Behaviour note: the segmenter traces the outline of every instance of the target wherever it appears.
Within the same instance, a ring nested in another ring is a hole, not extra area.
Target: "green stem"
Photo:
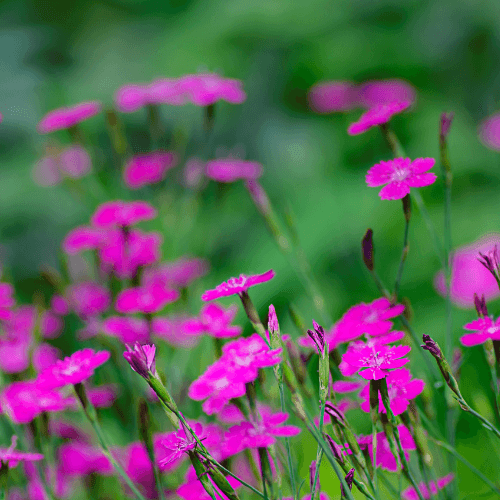
[[[408,193],[407,198],[407,202],[403,201],[403,208],[405,215],[405,225],[404,234],[402,255],[400,261],[394,288],[393,300],[395,304],[398,299],[399,293],[399,289],[402,277],[403,270],[406,259],[408,254],[409,248],[409,229],[410,217],[405,207],[408,206],[409,207],[411,203],[411,199]]]
[[[298,500],[297,495],[295,479],[295,474],[292,460],[290,442],[288,437],[285,437],[285,444],[287,455],[287,459],[289,471],[290,479],[290,483],[292,491],[292,495],[294,500]],[[282,374],[279,383],[280,403],[282,412],[285,412],[284,389]],[[280,365],[280,371],[282,371],[282,367]]]
[[[316,468],[314,477],[313,482],[311,494],[311,500],[314,500],[315,494],[316,492],[317,482],[319,478],[319,472],[322,459],[323,455],[323,450],[318,444],[317,453],[316,464]],[[324,418],[325,402],[321,400],[320,408],[320,412],[319,431],[322,436],[323,430]]]

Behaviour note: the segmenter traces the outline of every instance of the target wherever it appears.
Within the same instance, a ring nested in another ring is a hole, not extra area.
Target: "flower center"
[[[409,173],[409,171],[405,169],[397,168],[396,168],[392,174],[391,178],[391,182],[392,181],[400,182],[403,181],[408,177]]]

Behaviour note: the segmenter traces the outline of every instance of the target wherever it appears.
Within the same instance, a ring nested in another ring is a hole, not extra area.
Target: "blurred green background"
[[[114,90],[126,83],[151,81],[155,77],[175,77],[205,69],[243,80],[248,99],[243,105],[218,105],[213,144],[205,157],[213,157],[220,148],[244,150],[246,158],[262,162],[266,171],[261,181],[280,214],[291,207],[301,241],[327,302],[328,313],[336,321],[350,305],[379,296],[360,259],[360,241],[368,226],[374,229],[378,272],[389,283],[394,279],[400,255],[404,222],[399,202],[381,202],[375,189],[366,188],[364,177],[369,166],[391,155],[377,129],[353,138],[346,134],[347,125],[361,114],[314,115],[307,105],[307,90],[319,80],[407,79],[418,91],[415,110],[394,120],[394,128],[410,157],[438,156],[438,125],[441,111],[456,113],[448,144],[454,177],[452,213],[454,247],[468,243],[487,232],[499,230],[500,156],[482,146],[477,137],[477,123],[500,107],[500,3],[495,0],[476,2],[449,0],[418,1],[320,0],[95,1],[4,0],[0,5],[0,111],[5,118],[0,127],[0,259],[7,275],[14,279],[18,296],[27,303],[41,286],[39,274],[43,264],[57,266],[61,238],[75,225],[86,223],[101,194],[97,192],[82,200],[64,187],[40,188],[31,179],[31,169],[43,152],[47,138],[36,134],[36,122],[50,109],[96,99],[111,106]],[[286,312],[288,303],[295,303],[308,323],[317,315],[296,274],[275,246],[241,183],[220,187],[211,182],[199,197],[200,206],[194,209],[189,199],[174,204],[167,188],[179,178],[178,169],[167,176],[161,224],[165,235],[164,255],[168,260],[187,254],[209,258],[213,269],[200,286],[200,292],[234,275],[275,269],[278,277],[252,294],[263,316],[272,301],[285,330],[295,332]],[[433,290],[432,280],[439,267],[421,216],[416,209],[410,231],[410,250],[400,292],[411,300],[416,331],[444,340],[444,301]],[[498,450],[474,420],[462,415],[457,426],[458,449],[488,476],[498,482]],[[489,390],[490,376],[480,347],[469,349],[462,373],[463,395],[489,418],[493,418]],[[112,178],[109,143],[102,114],[82,125],[86,135],[95,145],[94,168],[113,198],[131,197]],[[163,107],[163,122],[168,131],[180,131],[187,136],[189,154],[200,154],[201,111],[190,105],[177,108]],[[147,151],[148,140],[145,109],[123,117],[126,133],[134,152]],[[421,192],[439,232],[443,226],[443,188],[441,180]],[[459,489],[469,495],[483,489],[467,469],[460,468]],[[457,345],[463,324],[476,316],[474,312],[454,309],[454,336]],[[424,377],[424,365],[414,356],[415,371]],[[303,474],[314,455],[312,451],[302,459]],[[94,183],[84,178],[82,188],[94,191]],[[202,305],[196,296],[193,300],[193,313]],[[136,195],[146,199],[152,191],[142,190]],[[490,312],[498,313],[497,301],[489,306]]]

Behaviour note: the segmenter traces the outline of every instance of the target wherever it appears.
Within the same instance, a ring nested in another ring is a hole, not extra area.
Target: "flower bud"
[[[440,128],[439,130],[440,142],[444,142],[446,139],[449,133],[454,116],[454,115],[453,111],[449,113],[442,113],[440,119]]]
[[[362,240],[362,254],[363,260],[365,264],[369,271],[373,271],[374,267],[374,253],[373,234],[373,230],[369,228],[366,232]]]
[[[269,306],[268,323],[268,330],[269,330],[271,349],[277,349],[281,347],[280,333],[278,320],[274,306],[272,304]]]
[[[341,411],[330,402],[326,402],[325,405],[325,412],[329,415],[333,422],[340,424],[342,426],[344,423],[344,416]]]
[[[333,454],[335,458],[338,462],[343,463],[344,461],[344,456],[341,448],[328,434],[324,434],[325,437]]]
[[[154,344],[148,345],[140,345],[137,341],[132,349],[128,344],[126,345],[127,351],[123,353],[123,355],[130,365],[132,369],[144,378],[148,380],[151,375],[156,377],[155,358],[156,347]]]
[[[314,484],[314,479],[316,474],[317,462],[316,460],[313,460],[309,468],[310,489],[312,492]],[[319,475],[316,484],[316,491],[320,491],[320,488]]]
[[[438,344],[428,335],[424,334],[423,337],[424,345],[420,345],[424,350],[428,350],[436,359],[442,359],[442,353],[440,349]]]
[[[353,482],[355,469],[353,468],[351,468],[345,477],[345,480],[350,490],[352,490],[352,486]],[[345,494],[342,484],[341,485],[341,498],[346,495]]]
[[[491,273],[497,282],[500,282],[500,263],[498,253],[498,248],[495,244],[494,248],[485,254],[479,252],[480,257],[478,259],[481,264]]]
[[[480,318],[487,317],[488,315],[487,307],[484,294],[483,294],[480,299],[479,297],[475,292],[474,297],[474,302],[477,313]]]

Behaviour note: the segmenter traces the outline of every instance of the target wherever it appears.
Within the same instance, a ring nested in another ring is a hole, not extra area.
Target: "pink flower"
[[[424,390],[425,382],[420,379],[415,379],[411,380],[411,374],[409,370],[405,368],[400,368],[389,373],[386,378],[387,382],[391,410],[393,411],[394,415],[399,415],[406,411],[409,404],[409,400],[416,398]],[[363,401],[360,406],[363,411],[370,413],[369,390],[369,384],[367,384],[358,395]],[[379,395],[380,402],[379,407],[379,413],[387,413]]]
[[[395,101],[390,103],[378,105],[370,109],[363,114],[358,121],[351,124],[348,128],[348,135],[357,135],[363,133],[373,127],[387,123],[391,119],[393,115],[400,113],[409,107],[411,103],[407,101],[403,102],[399,102]]]
[[[158,464],[161,470],[173,462],[178,461],[183,458],[184,454],[191,450],[195,449],[197,443],[192,435],[183,424],[181,429],[169,435],[159,442],[167,451],[166,456],[160,460]],[[202,428],[201,424],[196,424],[193,429],[199,439],[203,439],[202,432]]]
[[[160,285],[152,285],[145,287],[137,287],[124,290],[118,294],[115,305],[116,310],[121,313],[136,313],[140,312],[150,314],[158,312],[168,304],[176,301],[179,297],[179,291],[166,288]]]
[[[179,486],[176,491],[177,495],[184,500],[211,500],[211,496],[206,491],[201,483],[198,479],[194,468],[190,466],[186,474],[186,482]],[[230,475],[226,478],[231,486],[235,489],[239,488],[242,484]],[[213,487],[216,491],[216,498],[227,500],[226,495],[210,480]]]
[[[85,282],[70,286],[67,292],[68,299],[76,314],[83,318],[95,316],[107,310],[111,304],[111,297],[110,293],[107,289],[95,282]]]
[[[122,354],[134,371],[146,379],[152,374],[153,376],[156,374],[155,361],[156,346],[154,344],[148,345],[149,344],[141,345],[136,342],[133,349],[128,345],[126,345],[127,350]]]
[[[246,95],[242,88],[242,83],[240,80],[224,78],[215,73],[208,73],[204,74],[197,74],[187,75],[181,78],[179,83],[183,91],[187,96],[190,102],[198,106],[208,106],[213,104],[219,100],[224,100],[233,104],[239,104],[245,101]]]
[[[332,385],[332,390],[335,392],[340,394],[353,392],[360,389],[365,386],[365,381],[335,381]]]
[[[10,319],[11,314],[10,310],[14,307],[15,303],[15,299],[13,297],[14,289],[12,285],[8,283],[0,283],[0,320]]]
[[[113,384],[106,384],[95,387],[87,388],[87,394],[88,398],[94,407],[98,408],[108,408],[112,406],[117,397],[117,386]]]
[[[94,226],[103,228],[118,227],[126,227],[134,225],[139,222],[154,219],[157,215],[157,211],[149,203],[142,201],[125,202],[117,200],[103,203],[99,206],[91,217],[91,221]]]
[[[104,232],[100,229],[95,228],[88,226],[80,226],[73,229],[68,233],[63,241],[62,247],[65,252],[71,255],[79,253],[83,251],[98,249],[104,237]]]
[[[53,313],[62,316],[69,314],[69,305],[67,301],[63,296],[59,295],[54,295],[51,300],[51,308]]]
[[[500,317],[496,321],[489,317],[485,317],[483,318],[479,318],[469,323],[464,326],[465,329],[474,331],[474,333],[467,334],[461,337],[460,340],[463,345],[468,347],[481,344],[489,339],[496,340],[500,340]]]
[[[157,183],[163,180],[168,170],[174,167],[176,158],[174,153],[163,151],[157,151],[146,154],[138,155],[131,158],[124,167],[123,175],[125,184],[131,189],[138,189],[146,185]]]
[[[0,448],[0,463],[8,466],[8,468],[12,468],[16,467],[19,462],[24,461],[36,461],[41,460],[45,457],[42,454],[25,452],[15,450],[17,442],[17,436],[13,435],[11,441],[11,445],[7,448]]]
[[[92,441],[91,440],[90,436],[79,427],[70,422],[67,421],[60,418],[55,418],[54,419],[52,415],[49,424],[49,433],[60,438],[75,441],[88,442]]]
[[[500,233],[492,233],[484,236],[469,245],[457,248],[453,253],[450,265],[452,270],[451,275],[451,282],[450,293],[452,302],[460,307],[467,308],[474,308],[474,293],[484,294],[486,301],[492,300],[500,295],[499,287],[495,279],[492,275],[478,260],[479,256],[479,252],[486,254],[491,251],[496,245],[500,244]],[[440,295],[446,296],[446,284],[443,270],[435,275],[434,286]]]
[[[418,488],[420,492],[425,499],[429,499],[433,495],[437,495],[438,490],[445,488],[454,478],[454,474],[451,473],[437,480],[437,487],[435,481],[429,481],[428,486],[423,482],[418,484]],[[413,487],[409,487],[401,492],[401,498],[404,500],[418,500],[419,496]]]
[[[104,320],[102,324],[102,330],[107,335],[119,338],[122,343],[133,343],[138,342],[142,344],[149,342],[149,327],[147,322],[144,318],[112,316]]]
[[[53,365],[46,369],[38,376],[37,381],[38,386],[42,388],[53,388],[62,387],[69,384],[75,384],[80,383],[89,378],[93,375],[95,369],[104,363],[110,358],[110,351],[95,351],[89,348],[85,348],[74,353],[70,356],[58,361]]]
[[[155,481],[153,467],[146,448],[144,444],[140,442],[135,442],[128,445],[123,452],[123,456],[122,460],[124,464],[124,468],[126,473],[139,488],[141,491],[147,498],[154,499],[158,498],[158,494]]]
[[[393,200],[400,199],[410,193],[410,188],[422,187],[430,185],[436,181],[437,177],[434,173],[428,173],[427,170],[431,169],[435,163],[434,158],[418,158],[412,161],[408,158],[395,158],[397,159],[386,161],[382,161],[371,167],[366,175],[366,182],[369,187],[376,187],[387,184],[379,193],[381,199]]]
[[[350,376],[353,374],[351,369],[345,370],[345,364],[359,372],[360,375],[367,380],[378,380],[386,377],[389,369],[393,369],[400,368],[410,361],[403,357],[411,350],[411,346],[405,346],[401,345],[392,347],[385,345],[376,345],[354,346],[350,346],[342,358],[343,365],[338,366],[343,376]]]
[[[387,79],[389,80],[369,81],[361,85],[358,91],[358,97],[360,104],[369,109],[379,105],[388,105],[394,102],[405,102],[414,103],[416,96],[415,88],[403,80],[397,79]]]
[[[191,189],[197,189],[201,188],[204,180],[204,175],[206,170],[205,166],[205,162],[198,158],[192,157],[187,160],[184,167],[183,172],[183,182],[185,186]]]
[[[60,335],[64,326],[64,322],[58,315],[54,314],[50,311],[44,311],[40,318],[40,331],[43,337],[51,339],[56,338]]]
[[[147,105],[149,101],[146,86],[135,84],[129,84],[121,87],[115,92],[114,99],[116,105],[119,111],[126,113],[131,113]]]
[[[145,270],[142,277],[143,286],[155,282],[165,285],[169,285],[175,288],[186,288],[190,283],[203,276],[209,271],[209,263],[204,259],[198,258],[182,257],[174,261],[166,262],[156,267]]]
[[[379,432],[376,437],[377,441],[376,458],[376,466],[381,467],[392,472],[396,472],[400,467],[391,451],[390,446],[384,432]],[[405,452],[406,459],[409,460],[409,456],[406,450],[416,450],[416,445],[408,429],[403,425],[399,425],[398,429],[402,447]],[[372,434],[367,436],[360,436],[358,439],[361,448],[367,447],[373,464]]]
[[[205,304],[200,313],[200,317],[184,321],[183,328],[188,334],[195,335],[207,334],[217,338],[227,338],[239,336],[243,329],[239,326],[231,326],[230,324],[233,320],[237,312],[237,307],[234,305],[226,309],[215,303]]]
[[[495,114],[484,120],[479,126],[478,134],[481,141],[485,146],[497,151],[500,150],[500,113],[495,113]]]
[[[64,473],[70,476],[83,476],[95,473],[103,475],[112,475],[114,471],[111,462],[101,450],[87,444],[80,442],[69,442],[61,445],[58,450],[58,460]]]
[[[158,105],[162,104],[173,105],[181,105],[185,104],[187,100],[187,96],[182,86],[182,79],[175,79],[164,78],[160,79],[157,79],[150,83],[147,88],[149,97],[149,103]]]
[[[74,145],[63,150],[59,156],[60,167],[63,173],[72,178],[79,178],[84,176],[91,171],[91,159],[87,151],[82,147],[78,145]]]
[[[383,335],[389,332],[394,324],[389,320],[402,314],[405,307],[400,304],[392,305],[388,299],[384,298],[380,298],[368,304],[364,303],[358,304],[350,308],[337,323],[333,338],[337,345],[343,342],[348,342],[364,334],[371,336],[376,336]]]
[[[200,336],[198,331],[192,331],[186,328],[186,324],[189,326],[190,319],[182,316],[173,316],[169,317],[157,316],[152,319],[151,327],[153,335],[162,339],[172,346],[185,348],[192,347],[199,342]]]
[[[226,282],[224,282],[216,287],[215,289],[206,291],[201,298],[205,301],[211,301],[219,298],[236,294],[240,294],[247,291],[249,287],[271,280],[275,274],[273,270],[270,270],[262,274],[249,276],[241,274],[238,278],[231,278]]]
[[[91,101],[78,104],[74,106],[59,108],[48,113],[42,118],[38,124],[37,129],[39,133],[44,134],[63,129],[67,129],[72,127],[83,121],[96,115],[101,111],[101,104],[97,101]]]
[[[32,360],[34,369],[38,373],[51,366],[56,363],[57,360],[60,359],[62,353],[59,349],[49,344],[45,343],[40,343],[34,350],[32,356]]]
[[[261,163],[230,158],[226,158],[209,161],[206,165],[206,176],[219,182],[230,183],[240,179],[249,179],[251,180],[259,178],[262,174],[263,169]]]
[[[309,90],[308,97],[310,107],[317,113],[323,114],[328,113],[350,111],[358,106],[358,92],[355,84],[351,82],[341,81],[329,81],[321,83],[317,83]]]

